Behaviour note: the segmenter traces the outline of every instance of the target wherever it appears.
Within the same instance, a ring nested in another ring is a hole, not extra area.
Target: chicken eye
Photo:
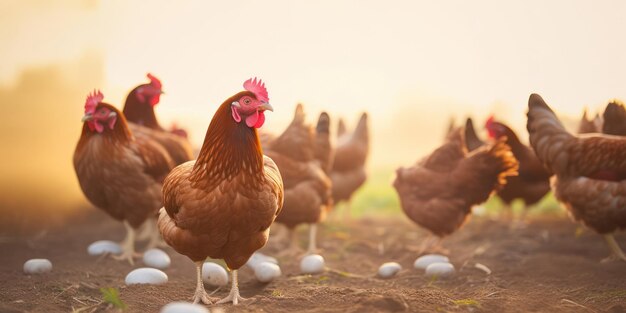
[[[100,110],[99,113],[99,115],[104,116],[106,113],[106,111],[104,110]]]
[[[251,103],[251,99],[249,98],[245,98],[243,101],[243,102],[245,105],[249,105]]]

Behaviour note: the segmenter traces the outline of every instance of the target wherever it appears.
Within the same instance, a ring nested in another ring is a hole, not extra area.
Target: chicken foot
[[[443,239],[441,237],[435,236],[432,234],[428,234],[427,238],[424,239],[418,250],[418,255],[424,254],[426,252],[437,252],[443,254],[449,254],[449,250],[443,247],[442,244]]]
[[[193,296],[192,300],[194,305],[200,302],[209,305],[213,304],[217,299],[212,298],[206,293],[203,282],[202,277],[202,268],[204,261],[195,262],[196,266],[197,278],[197,284],[194,296]]]
[[[228,296],[218,301],[217,304],[222,304],[227,303],[232,301],[233,305],[237,305],[240,301],[245,301],[246,299],[241,297],[239,292],[238,281],[238,271],[234,269],[231,273],[232,281],[232,285],[231,290]]]
[[[153,230],[151,229],[156,227],[156,221],[154,218],[150,217],[142,224],[138,230],[136,238],[136,240],[141,241],[150,239],[151,234]]]
[[[152,220],[148,220],[147,222],[153,223],[152,226],[149,226],[149,230],[148,237],[149,240],[147,245],[146,246],[146,250],[159,247],[159,248],[166,247],[168,246],[162,238],[161,234],[156,226],[156,221]]]
[[[288,247],[284,250],[278,253],[278,257],[286,257],[286,256],[290,257],[298,255],[301,251],[301,249],[298,244],[298,238],[297,233],[295,227],[293,228],[287,228],[288,232],[289,242]]]
[[[613,234],[605,234],[604,237],[611,251],[611,255],[608,257],[602,260],[602,263],[618,260],[626,261],[626,256],[616,241]]]
[[[142,254],[135,252],[135,231],[131,225],[126,221],[124,221],[124,225],[126,229],[126,236],[124,240],[120,244],[122,248],[122,253],[119,255],[114,255],[113,258],[117,260],[126,260],[132,265],[134,265],[134,258],[142,256],[140,255]]]

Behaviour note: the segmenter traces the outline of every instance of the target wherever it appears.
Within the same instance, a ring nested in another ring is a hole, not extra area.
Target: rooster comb
[[[485,125],[487,126],[485,127],[491,127],[495,121],[495,115],[493,114],[491,114],[486,121]]]
[[[85,104],[85,113],[88,114],[94,113],[97,105],[102,101],[104,97],[101,91],[96,89],[94,89],[94,91],[87,96]]]
[[[255,94],[256,98],[260,101],[264,102],[268,102],[269,100],[268,93],[264,83],[263,83],[261,79],[258,79],[258,81],[256,77],[253,79],[251,78],[245,81],[243,85],[244,89],[251,92]]]
[[[156,88],[159,89],[163,88],[162,87],[161,81],[156,77],[150,73],[147,73],[147,78],[150,79],[150,84]]]

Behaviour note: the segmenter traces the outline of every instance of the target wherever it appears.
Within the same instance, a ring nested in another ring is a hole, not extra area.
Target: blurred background
[[[145,81],[149,71],[161,79],[166,92],[156,110],[163,126],[174,122],[190,131],[191,141],[200,146],[213,113],[225,98],[239,91],[244,80],[255,75],[266,81],[275,112],[268,114],[265,129],[278,134],[291,120],[296,103],[302,102],[312,122],[322,109],[329,112],[334,122],[341,116],[352,126],[362,111],[371,112],[372,150],[368,166],[372,177],[353,202],[356,209],[366,213],[400,210],[390,183],[394,167],[413,162],[440,143],[451,116],[460,123],[469,115],[481,124],[491,112],[525,136],[525,112],[529,93],[538,91],[569,125],[576,125],[585,106],[594,112],[613,98],[626,99],[625,2],[621,1],[454,1],[379,1],[357,0],[335,1],[218,1],[58,0],[3,0],[0,4],[0,207],[2,231],[23,230],[40,223],[55,224],[74,213],[90,210],[79,189],[72,165],[72,154],[80,133],[84,99],[92,88],[102,89],[106,101],[121,108],[129,90]]]

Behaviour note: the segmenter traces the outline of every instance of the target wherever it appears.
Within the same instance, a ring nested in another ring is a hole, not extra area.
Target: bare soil
[[[323,274],[311,276],[298,274],[298,258],[279,258],[284,275],[270,284],[257,283],[250,269],[245,268],[240,271],[240,286],[242,294],[247,300],[235,308],[231,305],[213,306],[212,311],[235,312],[626,312],[626,262],[599,263],[609,252],[603,239],[595,233],[583,229],[565,217],[535,218],[526,229],[510,231],[507,222],[476,218],[443,243],[451,252],[450,257],[457,270],[455,277],[444,279],[429,279],[413,267],[417,248],[426,233],[403,218],[372,218],[356,220],[348,224],[334,220],[321,227],[319,246],[330,270]],[[86,249],[91,242],[104,239],[121,240],[124,234],[122,226],[101,213],[93,211],[63,227],[41,232],[35,236],[0,237],[0,312],[70,312],[75,309],[84,312],[116,311],[115,307],[104,301],[99,288],[112,287],[119,289],[121,299],[127,306],[124,312],[158,312],[163,305],[173,301],[189,300],[195,288],[195,271],[192,261],[167,248],[173,265],[165,271],[169,277],[169,283],[159,286],[124,286],[124,277],[134,267],[112,259],[88,256]],[[31,258],[49,258],[54,266],[52,273],[29,276],[22,272],[22,263]],[[404,268],[395,278],[377,279],[374,275],[381,264],[389,261],[399,262]],[[275,256],[286,243],[273,239],[262,252]],[[483,264],[493,272],[489,275],[475,267],[476,263]],[[618,241],[626,248],[626,235],[617,235]],[[219,297],[227,296],[226,288],[215,293]],[[306,235],[304,226],[300,236],[304,242]],[[135,267],[142,266],[140,259]]]

